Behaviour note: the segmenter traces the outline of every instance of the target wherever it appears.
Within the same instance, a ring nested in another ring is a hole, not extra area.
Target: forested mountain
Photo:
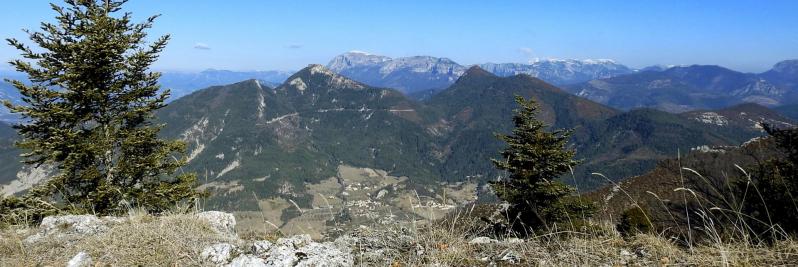
[[[251,189],[259,194],[292,197],[301,202],[313,196],[303,195],[305,183],[317,182],[334,176],[340,164],[378,168],[415,179],[431,181],[437,178],[431,158],[433,142],[422,126],[425,120],[417,104],[407,99],[398,91],[370,87],[333,73],[320,65],[312,65],[289,77],[284,84],[276,88],[268,88],[254,79],[222,87],[214,87],[194,93],[176,101],[159,113],[159,118],[168,125],[163,134],[167,137],[179,137],[190,144],[190,162],[186,169],[199,172],[202,181],[213,182],[217,190],[230,193],[226,198],[251,200]],[[243,191],[231,190],[240,186],[248,190]]]
[[[547,124],[555,128],[572,128],[606,119],[618,113],[612,109],[588,100],[571,95],[539,79],[526,75],[518,75],[504,78],[492,74],[478,67],[472,67],[452,86],[431,98],[427,104],[438,112],[439,122],[431,128],[440,133],[442,173],[456,179],[460,177],[480,176],[487,180],[495,179],[496,175],[501,175],[493,166],[490,159],[499,157],[498,153],[504,144],[493,136],[497,133],[509,133],[512,128],[511,118],[515,107],[514,96],[519,95],[537,100],[540,107],[539,117]]]

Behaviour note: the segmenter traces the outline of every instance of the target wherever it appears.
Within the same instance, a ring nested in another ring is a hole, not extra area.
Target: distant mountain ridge
[[[168,101],[172,101],[195,91],[217,85],[225,85],[234,83],[249,79],[257,79],[262,83],[271,86],[276,86],[281,83],[293,73],[293,71],[237,71],[208,69],[200,72],[173,72],[169,71],[163,72],[159,82],[163,91],[168,89],[172,92]],[[21,96],[15,87],[2,80],[5,78],[21,80],[27,80],[24,75],[16,72],[0,72],[0,99],[10,100],[16,104],[21,104]],[[11,114],[4,106],[0,105],[0,121],[8,121],[12,122],[18,120],[18,116]]]
[[[505,77],[520,74],[526,74],[538,78],[555,85],[563,85],[583,82],[595,79],[609,78],[635,72],[635,70],[611,60],[603,59],[595,60],[589,59],[585,60],[565,59],[552,59],[550,60],[537,60],[529,64],[511,63],[496,64],[492,63],[480,64],[479,66],[484,69],[499,76]]]
[[[413,95],[425,91],[439,91],[454,83],[468,68],[447,58],[440,58],[428,56],[419,56],[394,58],[357,51],[352,51],[334,57],[327,65],[329,69],[358,81],[374,86],[398,89],[406,94]],[[610,60],[553,60],[539,60],[529,64],[515,63],[494,64],[494,63],[479,64],[480,67],[494,74],[504,77],[520,74],[527,74],[553,84],[559,85],[582,82],[594,79],[612,77],[633,72],[630,68]]]
[[[294,71],[237,71],[208,69],[200,72],[163,72],[159,82],[163,88],[170,89],[172,93],[171,100],[176,99],[197,90],[217,85],[226,85],[249,79],[256,79],[272,86],[278,85],[291,75]]]
[[[718,66],[708,65],[677,66],[660,71],[644,71],[610,78],[593,80],[579,84],[564,86],[565,89],[577,95],[624,110],[647,107],[654,108],[670,112],[679,112],[702,109],[717,109],[743,103],[755,103],[771,107],[789,104],[798,103],[798,60],[788,60],[777,63],[770,71],[759,74],[738,72]]]
[[[328,69],[350,78],[377,87],[394,88],[406,93],[412,93],[432,89],[442,89],[452,84],[459,76],[463,74],[466,68],[447,58],[439,58],[427,56],[404,57],[394,59],[389,57],[371,54],[357,51],[353,51],[336,56],[326,65]]]

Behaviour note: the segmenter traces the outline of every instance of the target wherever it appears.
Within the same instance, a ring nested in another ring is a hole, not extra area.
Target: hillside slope
[[[398,91],[370,87],[333,73],[319,65],[311,65],[288,78],[286,83],[274,89],[260,85],[256,79],[227,86],[205,89],[180,99],[158,113],[158,117],[168,125],[162,135],[169,137],[179,137],[190,144],[190,162],[186,169],[198,172],[201,178],[223,193],[224,198],[252,200],[252,190],[259,195],[282,196],[306,203],[314,196],[304,195],[305,183],[314,183],[335,176],[340,164],[372,167],[390,171],[396,175],[429,181],[435,178],[430,152],[432,148],[430,138],[422,128],[423,116],[419,115],[417,104],[408,100]],[[252,207],[244,203],[230,201],[226,203]]]

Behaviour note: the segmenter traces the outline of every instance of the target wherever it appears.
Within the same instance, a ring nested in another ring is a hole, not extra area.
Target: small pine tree
[[[9,62],[17,71],[27,74],[32,84],[8,80],[23,96],[24,105],[15,105],[5,100],[5,106],[22,116],[27,123],[15,125],[23,139],[17,145],[27,152],[22,155],[26,164],[55,166],[57,171],[49,181],[31,191],[22,202],[6,199],[4,203],[14,203],[4,208],[49,207],[62,211],[108,214],[122,212],[131,207],[140,207],[156,212],[169,208],[177,202],[199,196],[194,189],[196,178],[194,174],[176,174],[177,169],[185,163],[184,144],[178,141],[162,140],[157,135],[163,126],[152,122],[154,111],[165,106],[168,92],[159,93],[158,79],[161,73],[148,71],[150,66],[167,44],[169,36],[163,36],[148,45],[144,39],[157,16],[150,17],[143,23],[132,23],[130,13],[115,16],[126,1],[110,0],[66,0],[65,8],[51,3],[52,9],[57,12],[56,23],[41,23],[41,32],[26,31],[31,41],[38,46],[37,51],[15,39],[6,39],[10,45],[20,51],[25,60],[16,60]]]
[[[536,118],[537,106],[534,100],[526,100],[520,96],[516,96],[516,102],[520,107],[513,118],[515,127],[510,135],[496,135],[508,145],[501,154],[503,159],[493,161],[497,168],[508,171],[509,177],[505,180],[490,182],[498,197],[510,204],[508,211],[512,221],[515,217],[518,221],[512,225],[519,233],[528,233],[532,230],[549,229],[552,224],[569,220],[576,221],[591,215],[594,209],[592,204],[573,195],[575,189],[556,180],[578,163],[573,159],[575,152],[565,148],[572,131],[568,130],[559,130],[547,132],[543,123]]]

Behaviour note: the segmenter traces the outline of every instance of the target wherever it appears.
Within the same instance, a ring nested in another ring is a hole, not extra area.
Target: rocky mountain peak
[[[338,74],[323,65],[317,64],[311,64],[299,71],[287,79],[281,88],[290,88],[302,93],[309,88],[343,89],[362,89],[368,87],[363,84]]]
[[[358,51],[351,51],[334,57],[326,66],[333,71],[338,72],[356,66],[364,66],[377,65],[384,62],[392,60],[390,57],[371,54],[366,52]]]

